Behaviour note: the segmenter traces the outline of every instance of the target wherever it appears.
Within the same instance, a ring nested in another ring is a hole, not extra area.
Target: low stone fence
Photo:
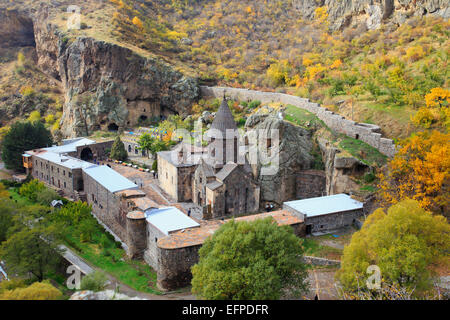
[[[337,260],[333,260],[324,258],[309,256],[303,256],[303,262],[307,264],[322,266],[340,266],[341,262]]]
[[[226,87],[214,87],[200,86],[201,92],[201,96],[205,98],[222,98],[224,94],[236,100],[245,101],[258,100],[264,103],[279,102],[283,104],[290,104],[306,110],[314,114],[326,124],[331,129],[338,133],[341,133],[353,138],[358,139],[372,146],[377,149],[383,154],[390,157],[394,156],[396,152],[396,148],[394,143],[391,139],[383,138],[380,127],[376,125],[364,123],[357,123],[333,112],[323,107],[316,103],[311,102],[307,99],[280,93],[264,92],[252,90]]]

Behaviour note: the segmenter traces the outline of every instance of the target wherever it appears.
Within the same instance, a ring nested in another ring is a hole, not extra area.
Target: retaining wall
[[[279,102],[283,104],[290,104],[306,110],[313,113],[327,125],[331,129],[338,133],[341,133],[353,138],[358,139],[372,146],[385,155],[391,157],[395,155],[396,149],[394,142],[390,139],[384,138],[382,136],[380,127],[372,124],[360,123],[350,120],[323,107],[316,103],[311,102],[307,99],[280,93],[264,92],[252,90],[226,87],[214,87],[200,86],[201,92],[201,96],[205,98],[221,98],[225,95],[233,99],[243,101],[259,100],[263,103]]]

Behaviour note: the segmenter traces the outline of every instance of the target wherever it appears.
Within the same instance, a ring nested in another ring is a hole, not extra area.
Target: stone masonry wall
[[[191,269],[192,266],[197,263],[199,258],[198,251],[202,245],[196,245],[198,246],[193,246],[175,249],[171,249],[157,248],[158,254],[158,263],[159,267],[157,271],[157,286],[162,290],[172,290],[184,287],[190,284],[192,278]]]
[[[323,196],[326,195],[326,176],[324,171],[316,170],[304,170],[299,173],[296,178],[296,199],[304,199]]]
[[[87,201],[92,207],[92,211],[95,216],[112,230],[122,241],[127,239],[126,232],[126,222],[121,217],[121,201],[119,196],[117,196],[109,191],[96,181],[84,172],[83,173],[83,178],[85,185],[85,192],[87,197]]]
[[[311,102],[307,99],[280,93],[264,92],[245,89],[222,87],[213,87],[201,86],[201,96],[204,98],[214,97],[215,98],[222,98],[224,94],[236,100],[245,101],[258,100],[263,103],[280,102],[284,104],[290,104],[306,110],[314,114],[326,124],[331,129],[337,132],[362,141],[372,146],[387,156],[391,157],[395,155],[396,149],[394,142],[391,139],[383,138],[379,127],[373,124],[359,123],[352,121],[325,108],[316,103]]]
[[[311,232],[320,232],[332,230],[340,228],[346,226],[352,225],[354,220],[358,219],[363,213],[362,209],[355,210],[335,213],[324,215],[308,217],[307,215],[305,218],[305,225],[312,225]]]

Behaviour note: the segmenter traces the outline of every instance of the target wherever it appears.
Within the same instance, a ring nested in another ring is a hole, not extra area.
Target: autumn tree
[[[430,128],[434,122],[439,125],[444,127],[448,130],[450,127],[450,90],[445,89],[438,87],[432,89],[425,97],[426,107],[420,108],[416,114],[412,118],[413,123],[419,126],[426,128]]]
[[[388,203],[394,204],[406,198],[416,199],[422,207],[436,213],[448,215],[449,210],[450,152],[450,134],[444,134],[434,130],[432,133],[425,132],[414,135],[405,141],[403,145],[392,160],[388,164],[387,169],[385,173],[380,174],[380,182],[379,186],[381,190],[380,194],[382,199]]]
[[[303,253],[302,241],[294,235],[291,226],[278,226],[271,217],[250,222],[244,221],[240,222],[232,221],[226,223],[209,239],[205,242],[199,252],[199,263],[192,268],[192,291],[203,299],[279,299],[285,288],[300,292],[307,290],[306,278],[307,274],[305,265],[301,262],[300,258]]]
[[[381,277],[388,285],[397,284],[403,287],[416,288],[420,290],[427,290],[432,283],[433,274],[430,267],[436,263],[447,263],[445,258],[450,247],[450,226],[444,217],[439,215],[433,215],[422,208],[416,200],[406,199],[392,206],[385,212],[382,208],[378,209],[367,218],[361,230],[353,234],[350,244],[344,250],[340,269],[336,275],[344,289],[351,292],[360,289],[367,289],[366,284],[369,274],[366,269],[373,264],[381,269]]]
[[[41,282],[36,282],[27,287],[21,286],[8,290],[0,290],[0,300],[57,300],[62,298],[62,292],[56,288],[47,281]]]

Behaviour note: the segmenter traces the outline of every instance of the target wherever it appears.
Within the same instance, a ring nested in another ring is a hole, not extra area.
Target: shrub
[[[45,205],[49,206],[53,200],[57,200],[61,198],[60,197],[57,193],[57,192],[52,189],[51,189],[46,188],[42,190],[37,192],[36,195],[36,201],[43,205]]]
[[[18,288],[22,288],[26,287],[26,284],[24,280],[19,278],[12,278],[12,279],[5,281],[1,281],[0,284],[0,294],[7,290],[13,290]]]
[[[0,294],[0,300],[56,300],[61,298],[62,294],[57,288],[53,287],[49,282],[44,281],[42,282],[36,282],[28,287],[24,288],[18,288],[11,290],[6,290]]]
[[[37,200],[38,194],[47,189],[43,183],[36,179],[34,179],[29,182],[22,185],[19,190],[19,194],[26,197],[32,201],[37,203]]]
[[[254,109],[260,106],[261,105],[261,101],[257,100],[255,100],[251,101],[248,105],[248,106],[250,109]]]
[[[105,290],[106,286],[107,279],[107,275],[104,272],[96,271],[92,273],[83,277],[81,281],[81,284],[80,289],[83,290],[90,290],[96,292]]]

